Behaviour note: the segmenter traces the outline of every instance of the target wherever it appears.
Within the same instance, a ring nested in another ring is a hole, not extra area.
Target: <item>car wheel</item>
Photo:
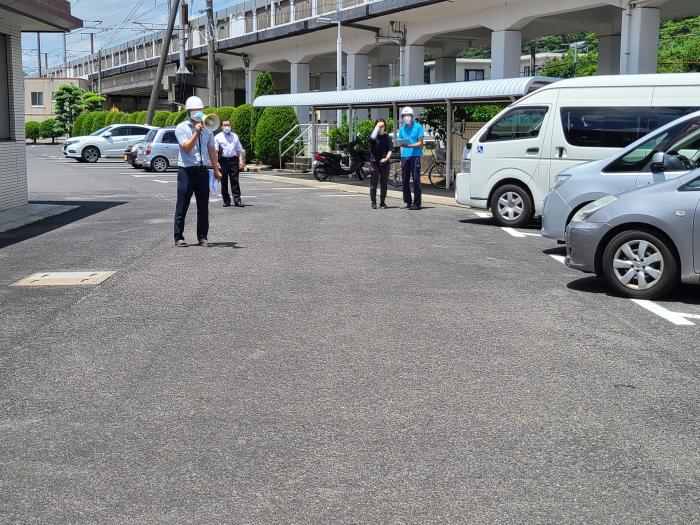
[[[168,167],[168,160],[164,157],[159,156],[154,158],[151,162],[151,168],[155,171],[161,173],[166,171]]]
[[[517,185],[511,184],[506,184],[496,189],[492,195],[490,205],[493,217],[496,223],[502,226],[513,227],[522,227],[527,225],[532,218],[534,209],[531,197],[526,190]]]
[[[637,299],[650,299],[662,296],[670,291],[677,283],[679,279],[679,271],[676,259],[666,241],[649,232],[641,230],[629,230],[616,235],[606,246],[602,259],[602,271],[607,284],[618,294]]]
[[[100,157],[100,153],[98,148],[93,146],[89,146],[84,148],[81,156],[84,161],[90,163],[95,163]]]

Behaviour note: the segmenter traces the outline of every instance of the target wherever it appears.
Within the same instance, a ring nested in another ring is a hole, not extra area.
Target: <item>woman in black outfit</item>
[[[380,118],[375,121],[375,127],[371,135],[371,173],[370,186],[371,208],[377,209],[376,198],[377,185],[380,181],[380,208],[387,208],[385,201],[387,193],[387,186],[390,167],[389,161],[392,153],[392,141],[390,136],[386,132],[386,123],[384,119]]]

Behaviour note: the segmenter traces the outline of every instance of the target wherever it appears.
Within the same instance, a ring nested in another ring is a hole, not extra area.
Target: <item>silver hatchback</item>
[[[675,179],[625,192],[617,196],[608,195],[589,204],[576,213],[566,231],[567,255],[565,261],[570,268],[603,276],[610,287],[619,294],[638,299],[652,299],[666,294],[679,282],[700,284],[700,170],[695,170]],[[662,162],[662,153],[657,153],[653,162]]]
[[[175,134],[175,127],[164,128],[151,130],[146,136],[142,142],[137,151],[136,163],[141,165],[145,169],[149,171],[163,172],[172,166],[177,166],[179,147]]]

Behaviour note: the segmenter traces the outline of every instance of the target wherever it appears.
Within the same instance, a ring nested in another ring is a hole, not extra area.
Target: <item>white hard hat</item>
[[[195,96],[191,96],[186,100],[185,107],[185,111],[203,109],[204,107],[203,101],[199,97]]]
[[[402,117],[404,115],[413,115],[414,113],[412,108],[407,106],[402,109],[401,113]]]

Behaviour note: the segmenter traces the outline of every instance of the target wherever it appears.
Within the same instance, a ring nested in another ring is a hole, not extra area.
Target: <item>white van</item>
[[[497,223],[504,226],[518,227],[527,224],[533,217],[541,214],[544,198],[552,188],[557,174],[574,165],[603,158],[677,118],[700,108],[700,73],[600,76],[562,80],[546,86],[524,97],[504,110],[477,132],[463,152],[461,172],[456,177],[455,199],[459,204],[485,209],[490,208]]]

